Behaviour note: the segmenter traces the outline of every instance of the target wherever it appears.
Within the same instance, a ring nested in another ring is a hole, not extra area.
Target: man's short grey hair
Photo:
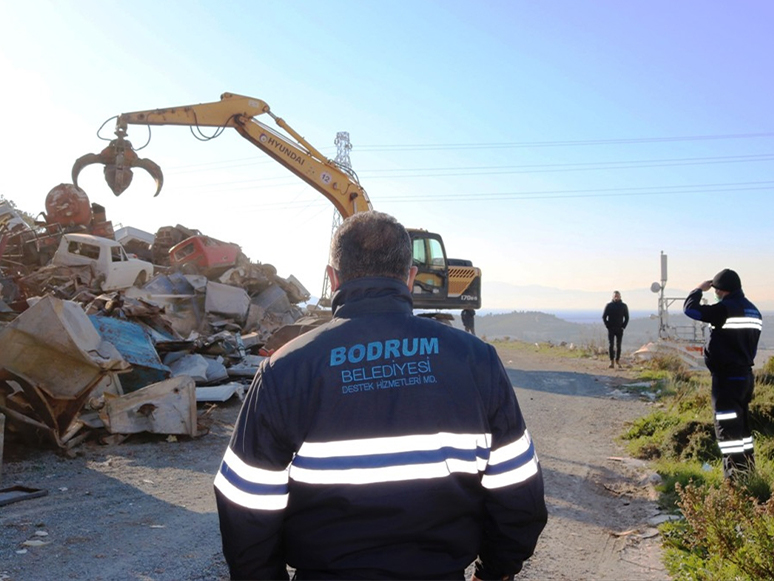
[[[405,281],[408,277],[412,262],[412,244],[408,232],[393,216],[377,211],[369,211],[356,214],[346,219],[335,233],[331,244],[330,265],[337,271],[342,283],[364,277],[387,277]]]

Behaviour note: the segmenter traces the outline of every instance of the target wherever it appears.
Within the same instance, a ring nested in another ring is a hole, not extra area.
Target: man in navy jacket
[[[690,318],[709,323],[710,333],[704,349],[704,360],[712,376],[712,397],[715,431],[723,459],[724,474],[727,479],[736,479],[740,473],[748,472],[754,468],[753,440],[748,418],[748,407],[753,395],[754,379],[752,369],[762,328],[762,317],[760,311],[744,296],[740,278],[734,270],[724,269],[711,280],[704,281],[688,295],[684,304],[684,313]],[[719,302],[712,305],[701,305],[702,293],[714,288]]]
[[[296,579],[464,579],[464,569],[475,559],[477,579],[512,578],[532,554],[547,517],[540,464],[509,379],[493,347],[467,333],[412,314],[411,287],[415,276],[408,233],[393,217],[377,212],[364,212],[345,220],[334,236],[328,273],[334,293],[332,321],[291,341],[262,364],[247,395],[215,483],[224,553],[234,579],[287,579],[286,564],[295,569]]]

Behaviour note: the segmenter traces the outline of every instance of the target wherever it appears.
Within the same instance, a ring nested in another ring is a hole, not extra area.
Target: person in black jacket
[[[471,309],[465,309],[461,311],[461,318],[465,331],[475,335],[475,310]]]
[[[248,392],[214,484],[225,557],[233,579],[288,579],[286,564],[295,570],[295,579],[463,579],[466,567],[476,560],[476,579],[512,578],[532,554],[547,518],[541,467],[508,376],[494,348],[470,334],[413,314],[410,288],[417,269],[413,266],[409,233],[392,217],[372,210],[345,219],[333,238],[328,276],[333,290],[331,321],[291,341],[263,361]]]
[[[740,278],[734,270],[724,269],[711,280],[704,281],[688,295],[684,303],[684,312],[688,317],[710,324],[710,332],[704,348],[704,359],[712,377],[711,391],[715,431],[723,460],[725,478],[734,481],[741,475],[754,469],[753,439],[748,419],[748,407],[753,395],[754,383],[753,367],[762,326],[761,312],[744,296]],[[719,302],[712,305],[702,305],[702,294],[713,287]]]
[[[627,305],[622,302],[620,291],[613,291],[612,301],[607,304],[603,312],[602,319],[608,331],[610,368],[613,368],[616,363],[620,369],[621,344],[623,336],[623,332],[629,321],[629,314]]]

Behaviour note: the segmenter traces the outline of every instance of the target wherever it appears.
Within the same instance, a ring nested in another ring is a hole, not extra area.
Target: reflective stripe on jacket
[[[753,365],[762,328],[762,317],[760,312],[744,295],[742,290],[727,295],[718,303],[711,305],[701,305],[702,291],[696,288],[687,297],[684,304],[684,313],[692,319],[708,323],[710,327],[710,333],[704,348],[704,357],[707,367],[713,374],[727,376],[749,373]]]

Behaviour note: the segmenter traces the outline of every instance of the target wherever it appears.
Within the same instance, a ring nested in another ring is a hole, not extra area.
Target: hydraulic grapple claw
[[[114,139],[98,154],[87,154],[77,159],[72,168],[72,182],[77,186],[77,178],[82,169],[88,165],[98,163],[104,164],[104,173],[107,184],[116,196],[121,195],[131,183],[133,175],[132,168],[136,167],[147,170],[156,183],[157,188],[154,197],[158,195],[163,185],[163,175],[159,166],[151,160],[140,158],[122,132],[116,131],[118,137]]]

